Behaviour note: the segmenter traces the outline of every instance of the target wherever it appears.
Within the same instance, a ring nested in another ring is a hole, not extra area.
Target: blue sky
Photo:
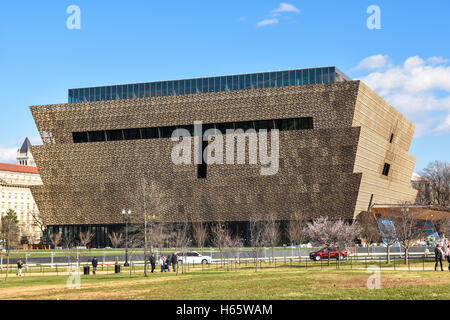
[[[369,1],[359,0],[337,1],[258,1],[115,1],[97,0],[19,1],[1,3],[0,16],[0,161],[14,162],[13,152],[27,135],[35,143],[40,139],[28,106],[66,102],[68,88],[162,80],[307,67],[335,65],[353,78],[362,79],[417,125],[416,136],[409,151],[417,158],[416,173],[433,160],[450,160],[450,69],[449,65],[450,53],[450,0],[422,1]],[[69,14],[65,11],[70,4],[81,8],[81,30],[70,30],[65,26]],[[381,29],[368,30],[366,23],[368,5],[378,5],[381,11]],[[427,79],[424,83],[417,84],[418,76]]]

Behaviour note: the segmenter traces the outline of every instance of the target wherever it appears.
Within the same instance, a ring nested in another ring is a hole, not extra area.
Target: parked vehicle
[[[341,260],[346,258],[348,255],[347,251],[334,248],[322,248],[322,249],[310,253],[310,259],[312,260],[319,261],[322,259],[328,259],[328,255],[329,253],[330,259],[337,259]]]
[[[178,258],[179,263],[196,264],[210,264],[212,260],[210,256],[204,256],[197,252],[193,251],[189,251],[190,252],[178,252],[175,254],[179,257]]]

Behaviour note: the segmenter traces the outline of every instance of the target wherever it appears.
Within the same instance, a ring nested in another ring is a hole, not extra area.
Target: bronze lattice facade
[[[33,187],[32,191],[43,220],[49,225],[107,225],[123,223],[121,211],[124,207],[134,209],[137,186],[142,177],[158,183],[168,205],[161,215],[166,221],[178,221],[187,215],[198,217],[203,220],[248,221],[250,214],[276,213],[280,220],[286,220],[294,211],[301,211],[312,217],[323,215],[351,219],[368,207],[370,201],[380,203],[394,203],[414,200],[416,192],[410,186],[410,179],[416,159],[408,153],[414,130],[414,125],[360,81],[341,81],[330,83],[178,95],[39,106],[32,106],[31,111],[45,145],[31,148],[42,178],[43,186]],[[73,133],[119,129],[189,125],[197,121],[216,123],[293,118],[313,118],[313,129],[280,131],[279,170],[276,175],[260,176],[260,164],[208,165],[206,179],[198,179],[198,165],[174,165],[171,160],[171,150],[176,143],[167,138],[75,143]],[[389,163],[388,175],[383,175],[386,167]]]

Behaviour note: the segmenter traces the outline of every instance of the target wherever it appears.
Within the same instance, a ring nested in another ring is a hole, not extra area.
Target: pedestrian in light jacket
[[[160,255],[159,262],[161,266],[161,272],[164,272],[165,270],[165,257],[162,255]]]
[[[450,243],[449,243],[446,248],[446,252],[445,253],[447,258],[448,264],[448,269],[450,272]]]

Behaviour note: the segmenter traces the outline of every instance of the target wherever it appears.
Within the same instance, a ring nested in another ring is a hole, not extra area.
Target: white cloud
[[[6,148],[0,147],[0,162],[15,162],[16,160],[17,152],[17,148]]]
[[[428,134],[443,134],[450,133],[450,68],[447,64],[448,60],[441,57],[432,57],[425,60],[418,56],[409,57],[401,65],[391,65],[389,56],[380,54],[363,59],[356,69],[370,72],[360,79],[416,124],[416,137]]]
[[[440,64],[449,62],[449,60],[447,59],[442,58],[444,57],[432,57],[427,60],[427,61],[432,64]]]
[[[386,66],[387,65],[389,60],[389,56],[387,55],[383,55],[379,54],[363,59],[360,63],[356,68],[356,69],[361,70],[370,70],[379,69]]]
[[[441,134],[450,133],[450,113],[445,119],[434,131],[437,134]]]
[[[279,7],[271,11],[270,15],[269,13],[270,18],[260,21],[257,23],[257,27],[269,26],[270,25],[276,24],[280,21],[275,17],[280,17],[285,13],[291,12],[296,13],[300,13],[300,10],[293,5],[288,3],[280,3]]]
[[[288,3],[281,3],[279,8],[274,9],[272,12],[274,13],[289,12],[300,13],[300,10],[293,5]]]
[[[278,23],[278,19],[274,18],[272,19],[266,19],[259,22],[258,21],[257,27],[261,27],[271,25]]]
[[[34,145],[40,145],[44,144],[42,142],[42,140],[40,136],[35,136],[37,137],[31,137],[30,140],[31,144]]]

